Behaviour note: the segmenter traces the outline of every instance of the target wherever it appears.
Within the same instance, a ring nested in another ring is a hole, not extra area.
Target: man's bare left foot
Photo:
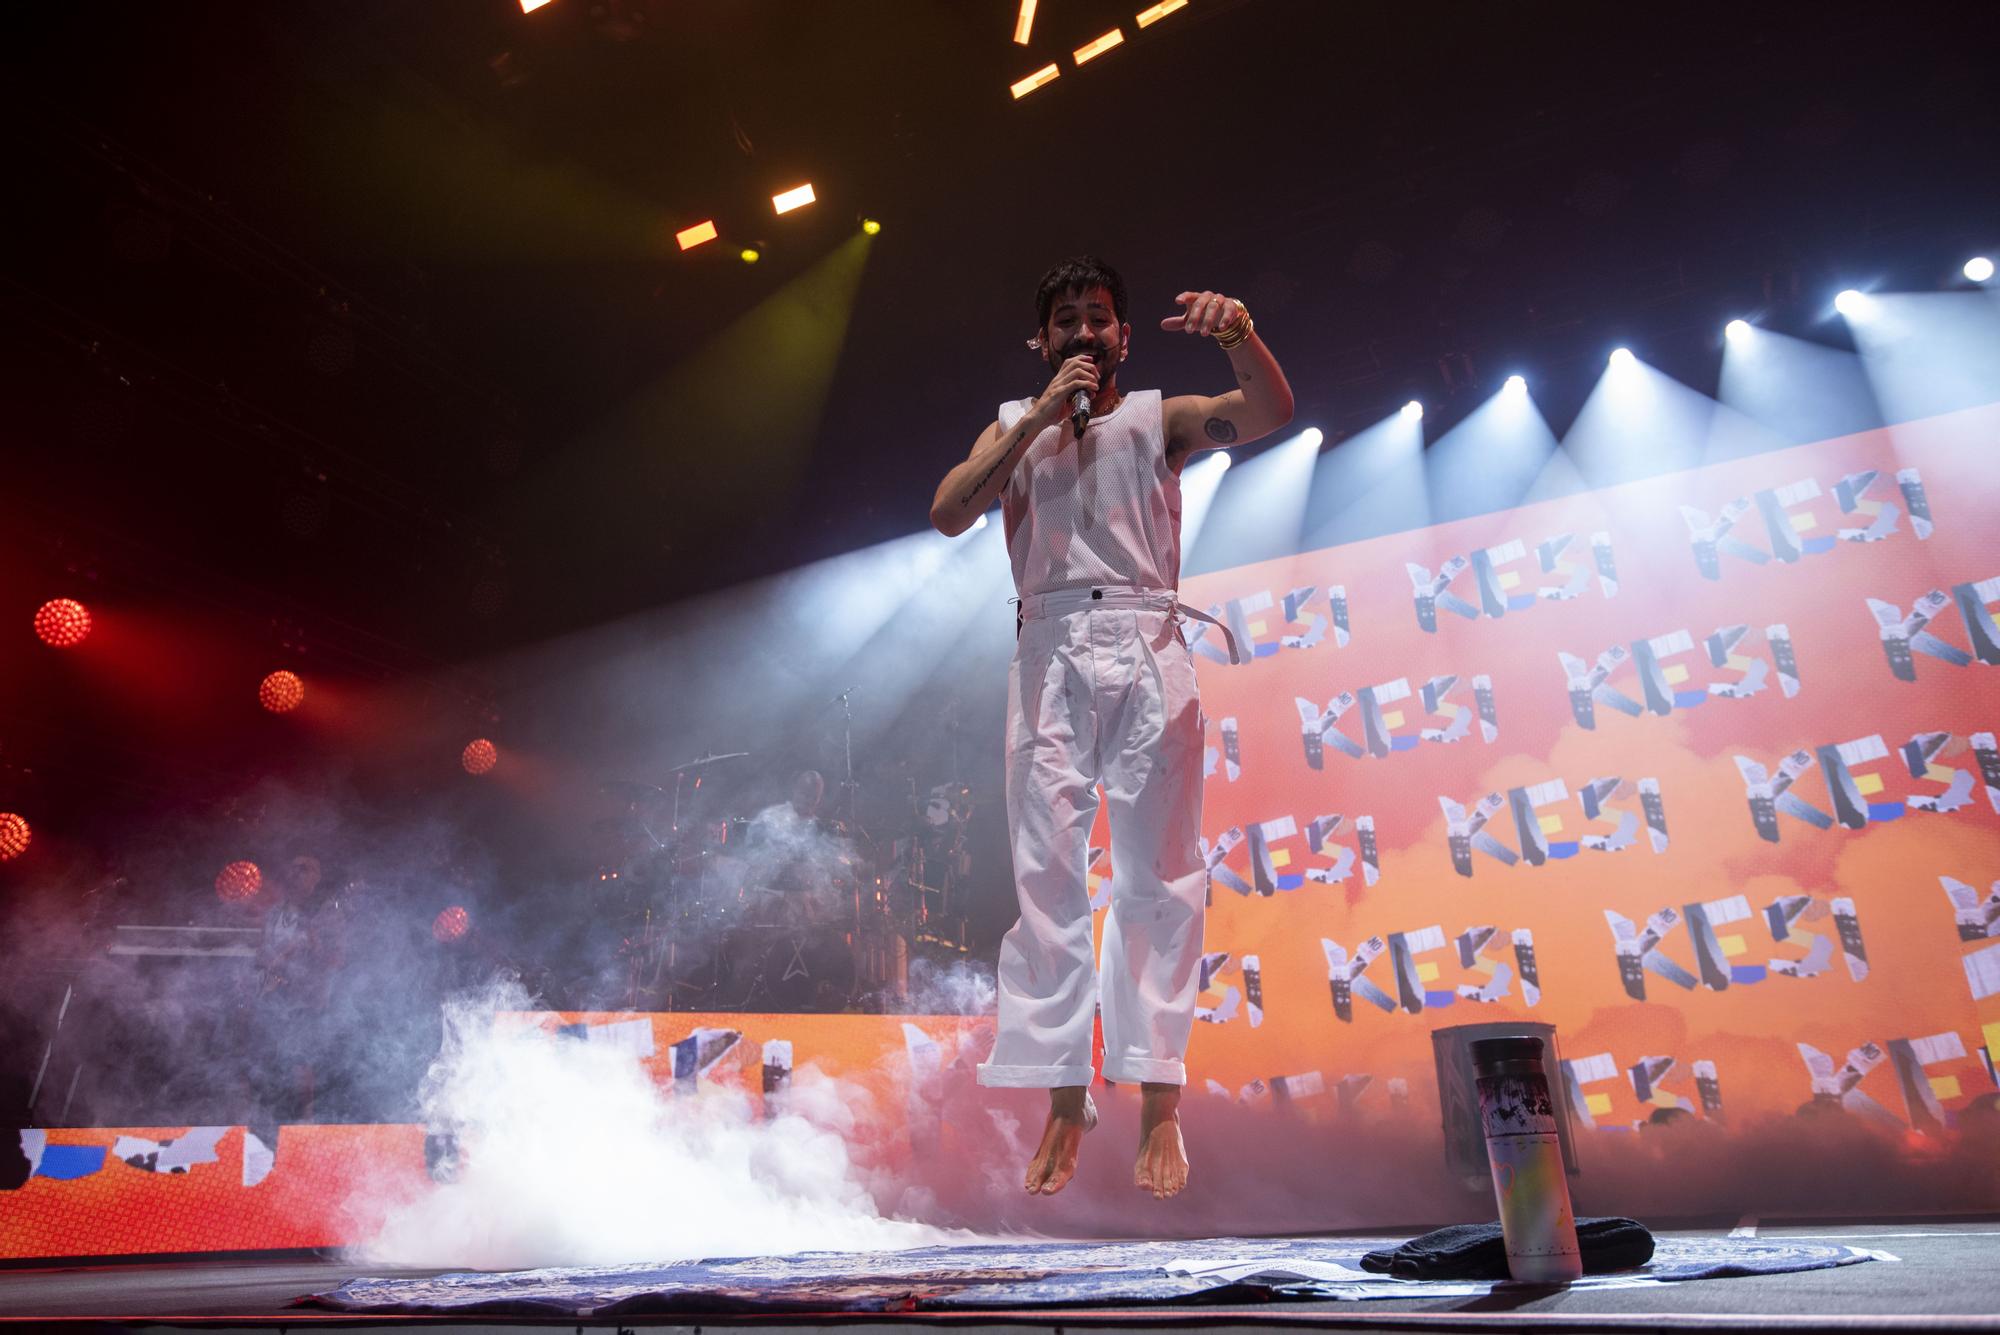
[[[1053,1194],[1065,1187],[1074,1175],[1082,1136],[1096,1125],[1097,1113],[1086,1086],[1051,1088],[1051,1106],[1043,1137],[1027,1168],[1024,1185],[1028,1194]]]
[[[1139,1146],[1134,1175],[1135,1186],[1151,1192],[1157,1199],[1166,1199],[1179,1193],[1185,1187],[1189,1173],[1189,1166],[1177,1113],[1181,1090],[1179,1085],[1144,1083],[1142,1087],[1142,1110]]]

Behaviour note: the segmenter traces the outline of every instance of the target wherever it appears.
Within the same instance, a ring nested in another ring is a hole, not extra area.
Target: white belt
[[[1236,664],[1243,661],[1235,638],[1229,628],[1219,620],[1179,600],[1175,591],[1124,586],[1097,586],[1059,590],[1016,599],[1019,617],[1022,621],[1063,616],[1079,611],[1100,608],[1134,609],[1166,612],[1214,626],[1221,634],[1227,646],[1230,662]]]

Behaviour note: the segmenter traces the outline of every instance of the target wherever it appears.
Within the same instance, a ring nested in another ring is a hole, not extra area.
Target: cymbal
[[[633,803],[666,799],[668,795],[665,790],[657,786],[635,781],[612,780],[601,783],[598,790],[602,795]]]
[[[745,752],[707,754],[675,767],[667,772],[676,774],[704,767],[722,761],[748,757],[751,753]]]

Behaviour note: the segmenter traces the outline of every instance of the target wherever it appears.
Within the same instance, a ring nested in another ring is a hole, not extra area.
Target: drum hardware
[[[827,815],[807,814],[818,834],[802,841],[803,852],[760,876],[758,867],[791,836],[745,816],[703,813],[693,802],[712,767],[749,756],[748,752],[706,754],[672,767],[670,785],[617,779],[598,788],[624,808],[591,827],[610,846],[600,862],[599,882],[610,894],[603,908],[622,921],[618,948],[626,1007],[674,1009],[842,1009],[858,1002],[892,1010],[906,996],[908,963],[915,948],[935,956],[967,954],[962,898],[972,870],[966,832],[975,805],[971,787],[955,779],[923,789],[912,779],[898,819],[885,817],[874,833],[859,824],[861,785],[854,773],[852,687],[827,702],[841,706],[841,776],[838,797]],[[957,724],[953,719],[953,774],[957,773]]]

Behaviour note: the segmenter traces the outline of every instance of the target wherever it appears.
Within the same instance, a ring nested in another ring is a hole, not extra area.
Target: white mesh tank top
[[[1181,488],[1167,462],[1161,392],[1148,389],[1127,394],[1112,412],[1091,422],[1079,442],[1065,419],[1036,437],[1016,467],[1002,495],[1004,525],[1017,593],[1022,597],[1070,588],[1115,585],[1176,591],[1180,565]],[[1034,402],[1026,399],[1001,405],[998,416],[1003,433],[1018,423]]]

